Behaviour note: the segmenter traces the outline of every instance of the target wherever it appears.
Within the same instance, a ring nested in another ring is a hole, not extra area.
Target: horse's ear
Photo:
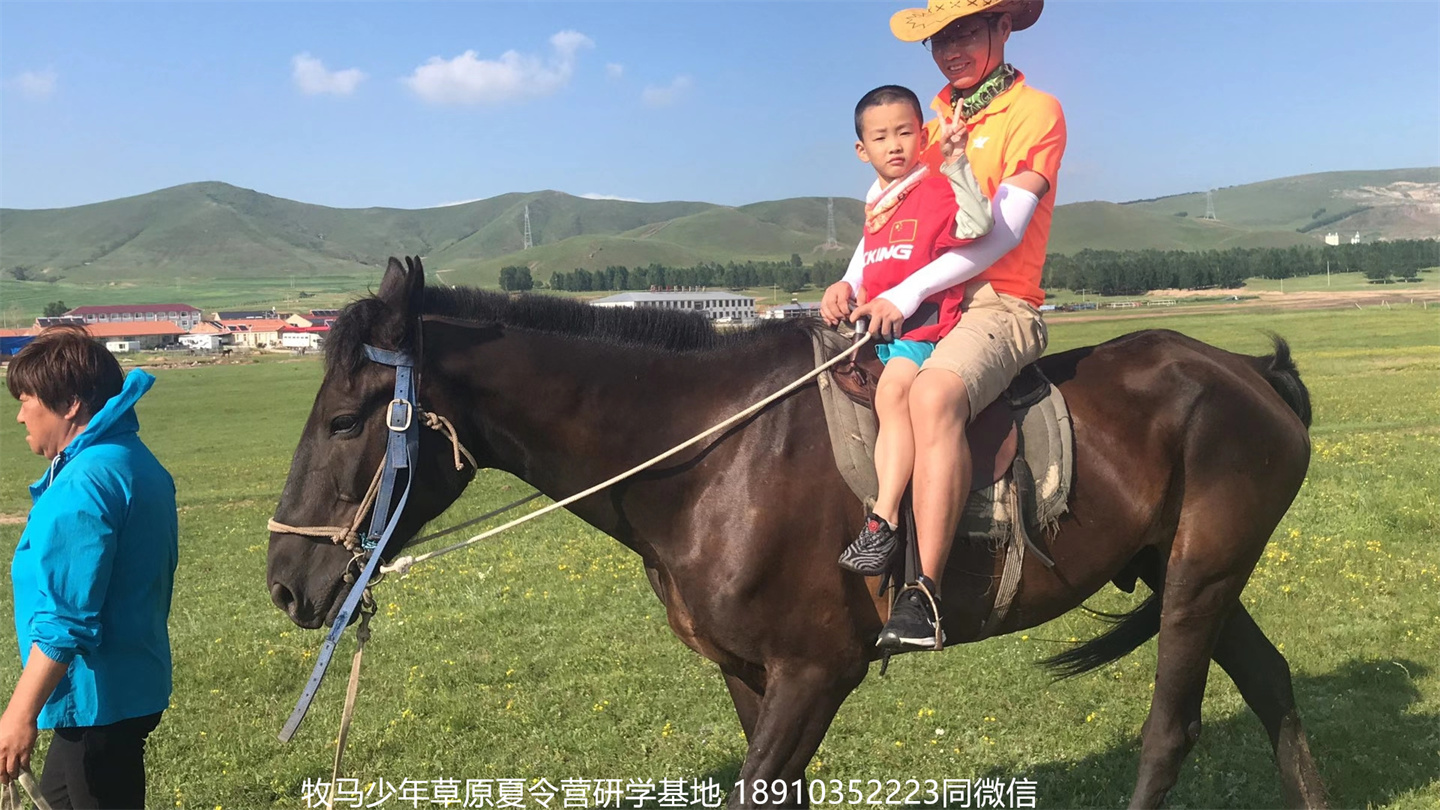
[[[423,303],[424,285],[424,270],[419,257],[407,257],[403,266],[396,257],[391,257],[377,296],[408,321],[420,314]]]

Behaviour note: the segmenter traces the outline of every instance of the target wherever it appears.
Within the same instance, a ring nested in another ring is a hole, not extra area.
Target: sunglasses
[[[968,47],[977,43],[980,39],[982,34],[987,32],[998,15],[987,15],[976,18],[959,20],[948,25],[940,31],[923,41],[925,48],[929,51]]]

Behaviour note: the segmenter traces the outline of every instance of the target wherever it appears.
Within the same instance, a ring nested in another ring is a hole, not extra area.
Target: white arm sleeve
[[[924,300],[930,296],[974,278],[1018,245],[1039,203],[1039,198],[1031,192],[1013,185],[1001,183],[992,202],[994,226],[990,233],[968,244],[951,249],[880,296],[895,305],[906,319],[914,314]]]
[[[848,283],[852,290],[852,297],[857,296],[863,279],[864,261],[863,263],[864,241],[863,236],[854,253],[842,280]]]

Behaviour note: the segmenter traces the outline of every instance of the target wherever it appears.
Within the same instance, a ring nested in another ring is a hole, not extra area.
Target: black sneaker
[[[883,519],[872,513],[867,516],[865,524],[856,540],[847,546],[840,556],[838,562],[842,568],[867,576],[876,576],[884,573],[888,560],[898,545],[897,532]]]
[[[883,627],[876,646],[895,652],[914,650],[931,650],[936,648],[937,623],[935,615],[931,611],[930,601],[919,588],[910,587],[903,590],[895,600],[889,619]],[[942,644],[945,638],[943,630],[939,633]]]

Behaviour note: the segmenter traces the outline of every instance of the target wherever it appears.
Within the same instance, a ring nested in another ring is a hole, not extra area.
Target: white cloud
[[[480,59],[473,49],[449,60],[433,56],[404,80],[411,90],[427,102],[452,105],[495,104],[522,99],[548,96],[566,86],[572,77],[578,53],[595,45],[590,38],[576,31],[566,30],[554,34],[549,41],[552,51],[548,58],[508,51],[495,60]]]
[[[600,194],[591,192],[579,195],[582,199],[595,200],[624,201],[627,202],[645,202],[639,199],[620,196]]]
[[[439,203],[431,207],[449,207],[471,203],[485,199],[487,198],[471,198],[467,199]]]
[[[8,83],[14,87],[24,96],[31,99],[44,99],[53,94],[57,84],[57,74],[52,70],[47,69],[43,71],[25,71]]]
[[[693,85],[692,79],[686,75],[681,75],[674,78],[668,86],[659,87],[652,85],[646,87],[642,93],[642,99],[645,104],[654,107],[661,107],[673,104],[686,95]]]
[[[617,63],[608,63],[605,68],[605,71],[608,78],[614,80],[622,78],[624,73],[624,66]]]
[[[365,73],[356,68],[334,71],[327,70],[322,61],[305,52],[292,58],[292,79],[299,90],[308,95],[328,94],[343,95],[350,95],[366,77]]]

